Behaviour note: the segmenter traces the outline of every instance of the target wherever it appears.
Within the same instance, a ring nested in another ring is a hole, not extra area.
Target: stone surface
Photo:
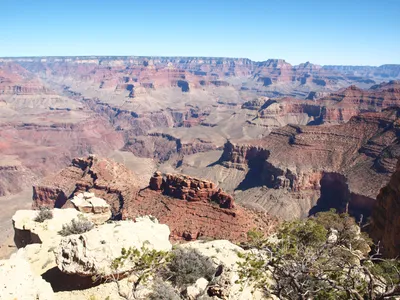
[[[150,218],[141,218],[139,222],[125,221],[101,225],[88,232],[81,234],[68,236],[62,239],[56,251],[56,261],[59,269],[63,272],[69,274],[76,274],[82,276],[87,276],[100,275],[107,276],[121,274],[132,269],[133,265],[128,259],[117,271],[111,268],[113,260],[121,256],[121,250],[133,247],[140,249],[144,244],[151,249],[162,251],[168,251],[172,248],[169,238],[170,230],[166,225],[153,222]]]
[[[192,285],[186,288],[186,295],[189,300],[193,300],[197,299],[198,296],[202,295],[205,291],[209,282],[204,278],[200,278],[196,280],[195,284]]]
[[[10,259],[0,261],[0,299],[8,300],[21,299],[26,299],[49,300],[54,299],[53,291],[49,283],[37,275],[32,272],[30,265],[24,258],[24,249],[22,249],[12,255]]]

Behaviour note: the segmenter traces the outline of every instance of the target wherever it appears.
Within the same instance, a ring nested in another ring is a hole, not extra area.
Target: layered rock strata
[[[217,188],[213,182],[179,174],[166,174],[164,179],[160,172],[156,172],[150,180],[150,188],[156,191],[162,191],[166,195],[176,198],[189,201],[203,201],[208,202],[213,201],[218,203],[221,208],[226,208],[230,209],[234,208],[234,201],[232,196],[224,192],[219,188]]]
[[[290,125],[274,131],[268,136],[260,140],[254,140],[246,142],[228,142],[220,159],[220,164],[229,168],[236,168],[247,171],[247,175],[237,189],[245,192],[237,193],[236,198],[240,203],[256,204],[275,214],[276,213],[286,218],[303,217],[322,209],[336,208],[340,211],[349,210],[359,217],[370,215],[378,190],[388,182],[390,174],[395,168],[398,149],[397,138],[400,133],[398,128],[399,111],[396,107],[379,113],[365,113],[352,118],[348,123],[332,126],[298,126]],[[255,192],[260,188],[264,189],[263,193]]]

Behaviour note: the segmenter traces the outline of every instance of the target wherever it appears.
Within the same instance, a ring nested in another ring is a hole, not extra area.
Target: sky
[[[108,0],[0,0],[0,57],[9,56],[70,56],[105,55],[245,57],[259,62],[272,58],[281,58],[293,64],[297,64],[308,61],[319,64],[364,65],[400,64],[400,0],[214,0]]]

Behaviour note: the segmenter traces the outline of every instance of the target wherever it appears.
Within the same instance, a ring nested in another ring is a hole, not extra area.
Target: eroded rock
[[[172,246],[169,240],[170,231],[168,226],[154,222],[149,218],[142,218],[139,222],[125,221],[101,225],[86,233],[68,236],[61,240],[60,244],[56,250],[56,261],[59,268],[62,272],[70,274],[76,274],[82,276],[88,276],[99,275],[106,276],[121,274],[133,268],[133,263],[128,260],[118,270],[111,268],[113,261],[120,256],[123,248],[128,249],[132,247],[139,249],[145,244],[146,247],[160,251],[166,251],[171,250]]]
[[[216,187],[215,183],[210,181],[197,178],[181,174],[166,174],[164,179],[160,172],[156,172],[150,180],[150,188],[156,191],[163,191],[164,194],[170,196],[180,199],[190,201],[200,201],[207,202],[214,201],[219,204],[221,208],[226,208],[231,209],[235,207],[233,197],[227,193]]]

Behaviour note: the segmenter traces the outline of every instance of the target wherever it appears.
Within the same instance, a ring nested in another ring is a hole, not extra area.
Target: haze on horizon
[[[281,58],[292,64],[299,64],[307,61],[323,65],[367,65],[400,64],[400,0],[311,1],[279,0],[233,0],[229,1],[217,0],[205,0],[201,2],[175,0],[171,1],[152,0],[146,1],[132,0],[98,1],[90,0],[84,1],[72,0],[67,2],[42,0],[32,1],[1,0],[0,5],[0,17],[2,24],[0,31],[0,57],[35,56],[88,56],[92,55],[163,56],[241,57],[263,62],[270,58]]]

